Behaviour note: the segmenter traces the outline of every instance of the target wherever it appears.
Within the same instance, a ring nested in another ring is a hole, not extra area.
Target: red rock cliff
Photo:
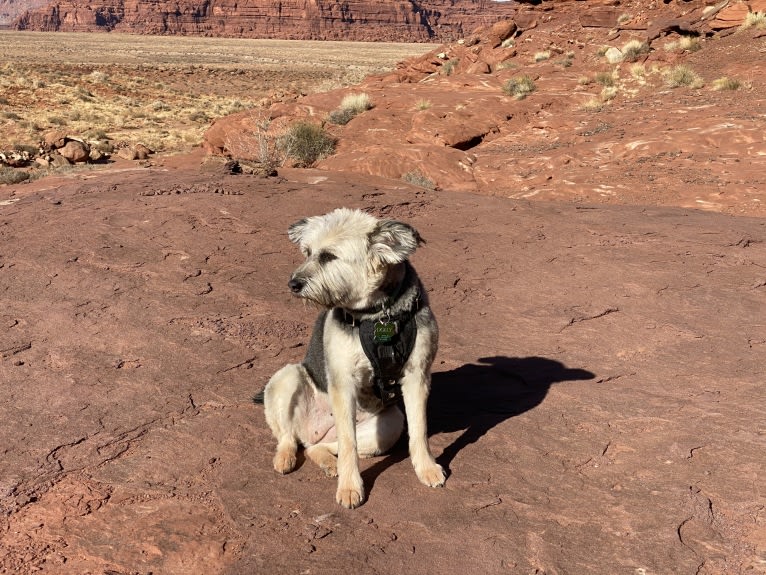
[[[55,0],[41,8],[30,10],[15,20],[14,27],[18,29],[58,31],[113,31],[131,33],[200,35],[238,37],[339,40],[424,41],[451,41],[467,34],[479,26],[487,25],[512,13],[512,3],[487,0],[390,0],[386,1],[354,0],[110,0]]]

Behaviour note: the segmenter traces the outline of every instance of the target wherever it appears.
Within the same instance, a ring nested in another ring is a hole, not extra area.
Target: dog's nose
[[[288,281],[288,286],[292,292],[292,293],[296,294],[300,293],[303,288],[305,284],[302,280],[295,278],[291,278],[289,282]]]

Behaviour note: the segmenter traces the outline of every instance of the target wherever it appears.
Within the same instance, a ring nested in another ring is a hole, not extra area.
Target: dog
[[[359,468],[359,457],[371,457],[385,453],[399,440],[406,420],[398,405],[403,401],[409,437],[409,452],[416,475],[423,484],[433,487],[444,486],[445,473],[430,451],[427,438],[426,407],[430,386],[430,371],[438,346],[438,327],[421,283],[408,258],[423,241],[418,232],[407,223],[375,217],[360,210],[340,208],[325,215],[304,218],[288,227],[288,238],[298,246],[306,259],[292,274],[288,286],[293,295],[320,307],[303,363],[286,365],[272,376],[262,394],[266,420],[278,443],[272,465],[278,473],[287,474],[296,467],[298,443],[304,447],[306,457],[320,466],[327,476],[338,478],[336,500],[342,507],[355,508],[364,503],[365,491]]]

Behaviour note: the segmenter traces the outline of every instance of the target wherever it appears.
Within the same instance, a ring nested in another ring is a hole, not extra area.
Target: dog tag
[[[387,343],[391,341],[398,331],[397,323],[392,321],[393,322],[375,322],[374,327],[373,338],[376,343]]]

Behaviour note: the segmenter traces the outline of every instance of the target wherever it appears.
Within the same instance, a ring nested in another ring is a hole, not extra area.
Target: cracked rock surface
[[[203,172],[196,162],[4,187],[0,222],[0,573],[166,574],[329,573],[428,573],[762,573],[766,564],[764,424],[766,345],[766,220],[659,206],[605,206],[541,202],[425,190],[395,181],[332,172],[285,170],[277,179]],[[429,406],[430,446],[450,474],[444,489],[430,490],[417,481],[402,441],[389,455],[361,462],[369,500],[353,512],[334,503],[335,482],[303,460],[294,473],[280,477],[270,467],[275,444],[253,396],[282,364],[302,359],[315,312],[291,298],[285,282],[301,258],[285,234],[288,225],[303,216],[323,213],[342,204],[412,223],[428,241],[412,258],[430,294],[442,331]]]

